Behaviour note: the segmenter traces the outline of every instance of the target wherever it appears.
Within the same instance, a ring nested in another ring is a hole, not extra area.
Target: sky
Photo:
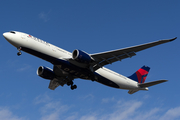
[[[1,53],[0,66],[0,120],[91,120],[137,120],[141,119],[152,120],[180,120],[180,86],[180,75],[179,77],[180,59],[180,37],[179,33],[180,29],[180,0],[153,0],[149,1],[141,0],[110,0],[33,0],[8,0],[0,2],[0,13],[1,17],[0,22],[0,49]],[[152,67],[146,80],[148,82],[156,80],[166,79],[170,81],[149,88],[149,91],[140,91],[132,95],[128,94],[126,90],[117,89],[105,86],[99,83],[75,78],[74,82],[77,86],[77,89],[72,91],[67,85],[60,87],[53,91],[48,89],[49,81],[39,77],[36,73],[38,66],[44,66],[53,68],[52,64],[24,52],[23,51],[21,56],[17,56],[17,49],[10,44],[4,39],[2,33],[13,30],[27,33],[71,52],[76,49],[80,49],[90,54],[112,50],[150,42],[163,39],[169,39],[175,37],[179,37],[175,41],[158,46],[139,52],[134,57],[125,59],[106,66],[104,66],[125,76],[129,76],[144,65]]]

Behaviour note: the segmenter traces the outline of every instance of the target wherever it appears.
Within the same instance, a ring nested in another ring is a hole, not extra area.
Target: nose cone
[[[7,40],[9,40],[10,36],[9,33],[5,32],[6,33],[3,33],[4,38]]]
[[[3,33],[3,36],[6,37],[7,33]]]

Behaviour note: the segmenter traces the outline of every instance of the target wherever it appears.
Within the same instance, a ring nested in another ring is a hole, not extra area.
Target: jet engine
[[[45,79],[53,80],[55,77],[55,73],[53,72],[54,71],[49,68],[42,66],[40,66],[37,70],[37,75]]]
[[[90,55],[83,51],[79,50],[75,49],[77,50],[74,50],[72,54],[72,58],[78,62],[82,63],[86,63],[87,64],[91,62],[92,60],[90,56]]]

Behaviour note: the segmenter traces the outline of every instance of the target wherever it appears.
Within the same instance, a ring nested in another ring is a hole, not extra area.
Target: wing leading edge
[[[136,54],[136,52],[138,52],[155,46],[165,43],[173,41],[178,37],[175,37],[175,38],[163,40],[161,40],[149,43],[139,45],[125,48],[111,51],[103,52],[101,53],[91,54],[91,57],[95,59],[95,62],[93,67],[95,71],[96,70],[99,69],[99,68],[104,66],[105,65],[110,64],[117,61],[121,61],[123,59],[137,55]]]

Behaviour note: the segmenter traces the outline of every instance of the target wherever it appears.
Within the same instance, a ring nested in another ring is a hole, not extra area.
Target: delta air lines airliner
[[[140,90],[148,90],[148,87],[167,81],[168,80],[159,80],[145,83],[146,78],[150,69],[147,65],[142,67],[129,77],[126,77],[113,71],[106,68],[103,66],[110,64],[117,61],[121,61],[122,59],[129,58],[136,55],[136,53],[142,50],[158,45],[172,41],[176,39],[176,38],[164,40],[161,40],[149,43],[139,45],[110,51],[93,54],[89,54],[79,49],[75,49],[72,53],[51,44],[47,42],[25,33],[13,31],[3,33],[4,38],[11,44],[16,47],[18,51],[17,55],[20,56],[23,51],[33,55],[47,61],[53,64],[53,69],[44,66],[40,66],[37,70],[37,75],[45,79],[50,80],[49,89],[54,90],[59,86],[63,86],[66,84],[71,87],[72,90],[77,88],[73,81],[78,78],[95,81],[114,88],[129,90],[127,93],[132,94]]]

